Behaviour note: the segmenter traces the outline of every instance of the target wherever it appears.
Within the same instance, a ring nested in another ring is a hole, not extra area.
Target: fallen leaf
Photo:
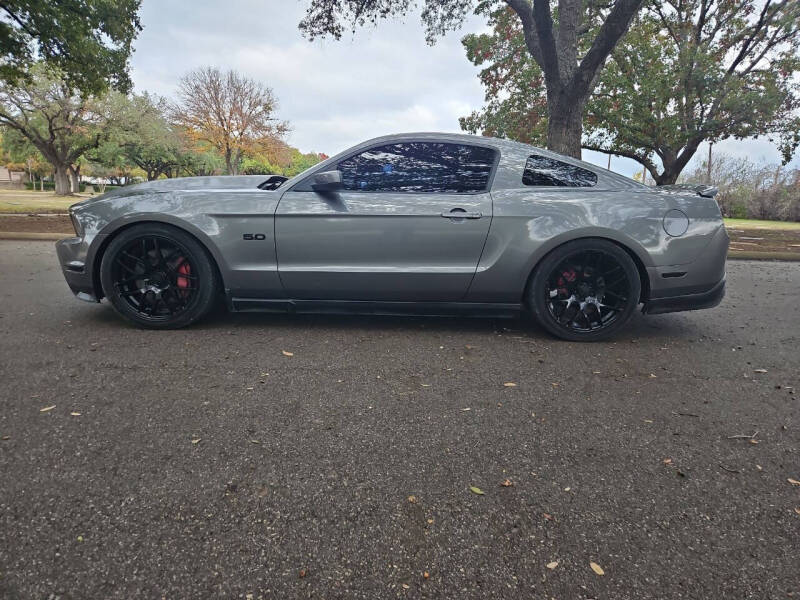
[[[407,584],[403,583],[402,585],[403,589],[407,589],[406,590],[410,588],[411,587]]]
[[[603,569],[598,564],[594,562],[590,562],[590,566],[591,568],[597,575],[602,576],[605,574]]]
[[[472,493],[479,495],[484,495],[484,492],[479,488],[475,486],[470,486],[470,489]]]
[[[668,465],[672,463],[672,459],[670,458],[666,458],[663,460],[663,464]]]
[[[569,492],[571,489],[571,487],[568,487],[564,488],[565,493],[566,492]]]
[[[648,376],[651,378],[656,378],[658,377],[654,374],[652,373]]]
[[[547,513],[543,513],[543,516],[546,520],[551,521],[555,518],[551,515]]]
[[[258,440],[253,439],[248,441],[251,443],[254,444],[258,444],[262,443]]]
[[[191,443],[196,445],[197,444],[201,441],[201,438],[191,439]]]
[[[767,370],[762,368],[763,369],[756,369],[755,368],[754,373],[767,373]]]
[[[505,479],[504,481],[500,483],[500,486],[505,487],[510,487],[514,485],[513,482],[509,479]]]
[[[77,535],[77,541],[79,542],[83,542],[84,540],[83,536],[79,535],[78,537]]]
[[[427,580],[430,576],[429,572],[425,571],[424,573],[423,571],[423,578]]]
[[[653,423],[653,420],[648,419],[644,419],[644,422],[647,423]]]
[[[517,385],[516,383],[512,382],[507,382],[502,385],[505,387],[516,387]]]
[[[796,512],[799,516],[800,514],[800,507],[798,507],[793,510]]]
[[[73,416],[81,416],[81,413],[79,412],[71,412],[70,415]]]
[[[554,561],[547,563],[546,567],[551,570],[556,568],[558,565],[559,564],[558,561]]]
[[[282,353],[284,356],[291,357],[295,355],[291,352],[284,350],[282,350]]]
[[[798,486],[800,486],[800,481],[790,478],[787,479],[787,480],[790,484]]]
[[[299,576],[300,578],[304,578],[307,574],[307,570],[304,568],[299,570]]]
[[[1,438],[4,441],[10,440],[11,439],[9,435],[5,435]]]
[[[427,523],[429,524],[433,524],[435,522],[433,518],[429,518],[428,520],[427,518]]]
[[[413,504],[417,502],[417,500],[416,496],[412,495],[407,498],[408,502]]]
[[[465,411],[469,411],[472,409],[468,407],[467,408],[463,408],[460,410]]]
[[[52,409],[56,408],[56,405],[50,405],[52,406],[45,407],[41,409],[40,410],[41,413],[47,412],[52,410]]]

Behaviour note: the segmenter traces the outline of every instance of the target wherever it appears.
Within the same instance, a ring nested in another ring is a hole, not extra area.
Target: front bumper
[[[98,295],[95,289],[91,268],[87,268],[87,247],[83,238],[74,237],[61,240],[56,243],[56,250],[63,274],[70,289],[79,299],[90,302],[99,302]]]

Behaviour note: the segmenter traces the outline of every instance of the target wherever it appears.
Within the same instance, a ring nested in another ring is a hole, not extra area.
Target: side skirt
[[[257,312],[315,314],[346,314],[400,316],[418,315],[423,316],[447,316],[503,318],[514,318],[519,316],[523,305],[515,303],[428,302],[345,301],[337,300],[322,300],[260,299],[231,297],[228,302],[230,310],[234,312]]]

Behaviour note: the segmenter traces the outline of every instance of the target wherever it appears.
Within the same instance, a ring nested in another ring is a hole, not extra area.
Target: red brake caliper
[[[177,285],[181,290],[182,295],[186,296],[189,286],[189,278],[184,276],[191,275],[191,271],[189,263],[185,261],[185,257],[181,257],[178,262],[178,265],[176,271],[180,274],[177,278]]]

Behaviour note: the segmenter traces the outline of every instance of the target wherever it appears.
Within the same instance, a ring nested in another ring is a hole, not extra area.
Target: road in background
[[[722,306],[709,311],[635,318],[626,332],[612,343],[578,344],[555,341],[525,322],[452,319],[246,315],[220,315],[189,329],[171,332],[140,331],[121,322],[108,306],[75,301],[63,280],[51,243],[2,241],[0,247],[0,598],[252,597],[257,598],[782,598],[799,596],[800,486],[788,480],[800,481],[800,267],[795,263],[729,263],[729,294]]]

